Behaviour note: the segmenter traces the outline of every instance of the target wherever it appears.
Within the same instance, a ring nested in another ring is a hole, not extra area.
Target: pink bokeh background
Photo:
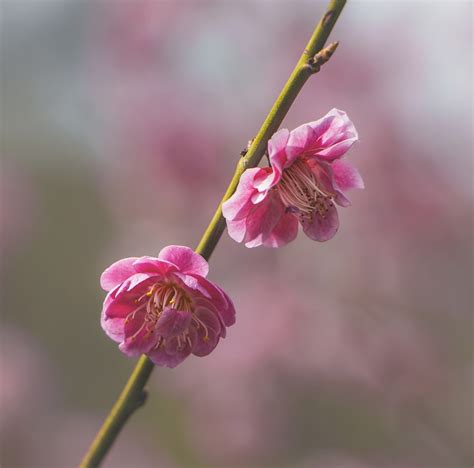
[[[315,244],[303,235],[283,249],[246,249],[224,235],[211,260],[211,276],[235,301],[238,321],[213,353],[205,359],[192,357],[174,370],[156,368],[150,382],[148,404],[132,418],[105,462],[107,467],[217,467],[426,468],[467,468],[474,463],[472,448],[473,171],[472,6],[471,2],[353,2],[347,4],[330,39],[341,41],[334,58],[307,83],[282,125],[290,129],[323,115],[334,106],[347,112],[361,135],[349,156],[363,174],[367,189],[352,193],[353,207],[339,210],[341,226],[334,240]],[[103,296],[98,281],[101,271],[118,257],[154,255],[167,244],[196,245],[226,187],[240,153],[259,128],[325,7],[325,2],[283,1],[160,1],[152,0],[75,2],[7,0],[1,4],[1,125],[0,234],[2,289],[0,460],[4,467],[75,467],[134,365],[100,330],[99,317]]]

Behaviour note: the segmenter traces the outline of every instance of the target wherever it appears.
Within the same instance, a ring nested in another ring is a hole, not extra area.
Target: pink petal
[[[354,142],[358,140],[358,134],[353,124],[349,119],[346,113],[337,109],[332,109],[327,115],[317,121],[308,124],[314,131],[311,143],[305,148],[305,155],[316,155],[328,161],[331,161],[340,157],[347,152]]]
[[[182,286],[186,286],[191,291],[189,291],[192,295],[194,291],[194,290],[199,289],[199,287],[197,281],[194,276],[190,276],[192,275],[176,272],[172,274],[174,279],[178,278],[181,282]],[[179,281],[178,284],[180,284]]]
[[[227,219],[227,230],[230,237],[237,242],[242,242],[245,237],[246,229],[246,218],[235,220],[231,220]]]
[[[331,194],[335,194],[336,190],[334,186],[334,176],[332,166],[330,162],[323,161],[316,158],[306,160],[306,163],[310,168],[316,178],[319,187],[327,193]]]
[[[124,317],[118,318],[108,318],[102,310],[101,317],[101,326],[107,335],[114,341],[119,343],[123,341],[124,337],[124,325],[125,319]]]
[[[154,257],[144,256],[137,259],[134,263],[134,267],[137,272],[144,273],[152,273],[159,276],[166,276],[169,272],[177,271],[177,266],[170,262],[165,260]]]
[[[269,196],[261,203],[255,206],[253,210],[249,214],[246,219],[244,243],[247,247],[251,248],[262,244],[264,240],[268,237],[274,228],[278,223],[281,217],[284,213],[284,207],[279,197],[272,192],[269,192]]]
[[[254,248],[263,245],[263,233],[260,233],[259,235],[250,241],[246,242],[245,243],[244,245],[248,248]]]
[[[136,300],[148,291],[155,281],[155,277],[147,277],[147,279],[138,283],[135,287],[130,290],[121,291],[122,285],[109,292],[104,302],[103,309],[104,315],[108,318],[123,318],[138,307]]]
[[[209,329],[206,336],[205,330],[202,328],[198,328],[198,336],[194,345],[192,353],[197,356],[203,357],[209,354],[214,350],[217,345],[219,341],[220,337],[213,329]]]
[[[159,335],[163,336],[165,338],[173,337],[181,334],[187,330],[191,322],[191,313],[184,311],[179,311],[175,309],[171,308],[165,308],[162,313],[156,324],[156,329]]]
[[[335,188],[343,192],[355,188],[360,189],[364,189],[364,183],[362,178],[360,174],[357,169],[348,162],[344,160],[337,160],[332,163],[332,168],[334,176],[334,184]]]
[[[162,249],[159,254],[159,258],[170,262],[177,266],[182,273],[194,273],[205,277],[208,274],[209,268],[207,261],[201,256],[188,247],[172,245]]]
[[[244,218],[235,220],[227,220],[228,233],[231,238],[238,242],[244,242],[250,246],[253,241],[260,239],[277,224],[279,213],[275,208],[276,206],[273,195],[269,192],[267,197],[258,204],[254,205]],[[261,240],[256,243],[261,246]]]
[[[296,238],[298,231],[298,220],[293,214],[289,213],[285,213],[280,219],[278,223],[272,231],[270,235],[264,240],[263,245],[267,247],[273,247],[275,248],[283,246],[292,241]]]
[[[199,305],[204,299],[204,303],[210,302],[222,319],[225,326],[229,327],[235,323],[235,308],[230,298],[220,287],[208,280],[201,277],[196,277],[196,279],[199,285],[199,291],[203,293],[204,298],[196,298],[196,304]]]
[[[225,339],[226,333],[226,326],[234,325],[235,321],[235,311],[232,304],[232,309],[221,309],[226,311],[224,312],[219,312],[216,308],[214,304],[208,299],[201,298],[195,301],[196,307],[201,307],[209,310],[218,318],[220,325],[220,336]],[[225,322],[223,317],[226,317]]]
[[[136,273],[125,280],[119,287],[115,293],[115,297],[118,298],[122,293],[129,292],[135,289],[144,287],[144,284],[149,285],[150,282],[156,281],[160,278],[154,274],[150,273]]]
[[[293,163],[296,158],[308,148],[315,140],[315,133],[309,124],[304,124],[291,131],[288,141],[286,151],[288,158],[288,162],[289,164]]]
[[[103,306],[103,312],[104,318],[124,318],[132,311],[137,308],[137,304],[134,302],[138,295],[131,293],[133,294],[128,294],[120,295],[118,299],[112,298],[111,299],[109,295],[107,296]]]
[[[222,208],[223,215],[226,219],[231,220],[241,219],[241,218],[245,217],[252,207],[252,203],[251,199],[253,194],[257,192],[254,186],[254,180],[256,176],[267,173],[263,168],[253,168],[251,169],[247,169],[242,175],[236,190],[232,196],[228,200],[223,203]]]
[[[317,138],[320,138],[323,144],[329,144],[334,142],[334,136],[347,131],[353,132],[355,136],[357,136],[357,132],[353,124],[348,117],[347,112],[334,108],[333,108],[324,116],[316,121],[311,122],[308,124],[315,132]]]
[[[344,155],[351,147],[357,140],[357,138],[349,138],[343,141],[337,143],[324,149],[318,150],[317,155],[328,161],[332,161]]]
[[[164,367],[173,368],[182,362],[191,354],[191,350],[188,344],[183,351],[172,354],[167,353],[163,346],[156,350],[151,351],[147,353],[148,356],[155,365]]]
[[[211,329],[217,334],[221,333],[220,332],[221,326],[219,319],[217,315],[212,308],[200,307],[195,308],[194,315],[205,325],[208,330]]]
[[[311,122],[307,124],[313,129],[314,133],[314,138],[318,139],[319,141],[324,138],[324,136],[330,129],[333,124],[334,126],[334,121],[339,115],[339,113],[345,114],[345,113],[336,109],[331,109],[326,115],[319,119],[315,121]]]
[[[271,168],[267,167],[261,168],[261,172],[255,178],[254,182],[254,186],[258,191],[266,194],[267,191],[278,183],[282,176],[286,159],[286,153],[279,153],[278,155],[274,155],[270,160]],[[255,204],[257,202],[254,198],[252,200]]]
[[[348,117],[346,112],[334,108],[322,119],[327,118],[330,125],[324,132],[320,132],[320,139],[322,146],[327,146],[348,138],[353,138],[358,139],[358,134],[356,128]]]
[[[103,313],[104,319],[119,318],[125,319],[125,317],[137,307],[136,303],[134,303],[135,295],[132,297],[122,297],[122,300],[114,300],[103,306]]]
[[[342,192],[338,191],[337,192],[334,199],[334,200],[336,204],[343,207],[347,207],[351,205],[351,202]]]
[[[273,135],[269,141],[267,146],[270,164],[273,171],[272,175],[265,183],[258,187],[260,191],[274,186],[280,179],[284,168],[288,166],[286,148],[290,132],[286,129],[281,129]]]
[[[274,133],[268,142],[267,146],[268,152],[270,158],[275,155],[285,152],[288,140],[290,133],[287,129],[281,129]]]
[[[193,347],[190,346],[186,339],[183,339],[183,337],[170,337],[165,340],[164,345],[164,350],[168,355],[173,356],[177,355],[181,358],[186,357],[192,352]]]
[[[100,278],[100,285],[105,291],[109,291],[124,281],[129,277],[135,273],[133,266],[133,264],[137,257],[131,257],[129,258],[121,259],[109,266],[102,274]]]
[[[303,229],[306,235],[313,240],[322,242],[331,239],[337,232],[339,225],[338,215],[336,207],[332,205],[327,212],[323,219],[315,210],[311,222],[301,222]]]
[[[197,338],[193,348],[193,354],[200,356],[208,355],[216,346],[220,337],[220,328],[221,326],[218,318],[211,310],[200,307],[202,308],[196,308],[195,315],[201,323],[197,325]]]
[[[147,323],[145,319],[146,312],[145,308],[133,314],[130,314],[126,321],[124,326],[125,340],[119,345],[119,349],[127,355],[130,356],[136,356],[147,353],[157,344],[158,335],[156,330],[152,323]]]

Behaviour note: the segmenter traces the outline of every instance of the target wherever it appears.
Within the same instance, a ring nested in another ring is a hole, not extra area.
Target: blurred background
[[[301,235],[284,249],[246,249],[224,235],[211,260],[211,277],[233,297],[238,316],[226,339],[205,359],[192,357],[175,369],[154,369],[147,406],[131,419],[106,461],[108,467],[178,467],[465,468],[473,466],[472,440],[473,172],[472,2],[352,1],[346,6],[330,39],[342,42],[333,59],[307,83],[283,124],[288,129],[320,117],[333,107],[346,110],[360,132],[360,141],[348,155],[364,176],[367,190],[352,194],[353,207],[339,210],[342,226],[334,239],[321,245]],[[98,322],[104,293],[97,282],[102,269],[120,257],[157,254],[167,244],[196,245],[230,179],[240,151],[256,133],[325,8],[325,2],[281,1],[129,1],[1,0],[1,241],[1,464],[5,467],[75,467],[134,366],[103,333]]]

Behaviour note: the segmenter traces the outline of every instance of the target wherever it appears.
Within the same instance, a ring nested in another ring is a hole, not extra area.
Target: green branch
[[[265,152],[267,142],[276,131],[305,83],[311,75],[319,71],[320,67],[328,60],[337,46],[337,42],[323,49],[325,43],[347,0],[331,0],[325,13],[317,25],[312,36],[297,63],[293,71],[245,155],[239,161],[233,177],[214,215],[195,251],[208,260],[215,248],[225,228],[225,221],[222,215],[222,204],[234,193],[243,172],[248,168],[257,166]],[[141,356],[128,381],[80,464],[80,468],[90,468],[99,466],[130,416],[141,406],[145,403],[147,394],[144,388],[154,367],[153,363],[145,356]]]

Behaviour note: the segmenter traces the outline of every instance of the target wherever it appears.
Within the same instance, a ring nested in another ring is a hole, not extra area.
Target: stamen
[[[162,344],[163,344],[164,340],[162,336],[159,336],[158,339],[157,343],[153,346],[152,350],[156,350],[159,349]]]
[[[144,309],[146,306],[146,304],[141,304],[141,305],[127,315],[125,322],[125,324],[127,324],[132,320],[134,319],[136,314],[140,311]]]
[[[317,184],[316,177],[309,168],[303,161],[297,160],[288,168],[283,171],[282,177],[276,188],[287,210],[297,214],[301,221],[306,221],[311,218],[315,210],[323,219],[327,212],[332,205],[332,194],[328,193]]]
[[[139,333],[144,329],[148,322],[145,319],[142,324],[138,330],[130,337],[130,339],[132,342],[136,340],[138,336]],[[147,336],[149,336],[148,334]]]
[[[181,338],[179,335],[177,336],[178,346],[177,348],[180,352],[183,348]]]
[[[205,335],[202,340],[206,342],[209,341],[209,334],[207,326],[200,320],[197,316],[193,315],[193,320],[197,323],[198,327],[203,327],[205,332]]]

